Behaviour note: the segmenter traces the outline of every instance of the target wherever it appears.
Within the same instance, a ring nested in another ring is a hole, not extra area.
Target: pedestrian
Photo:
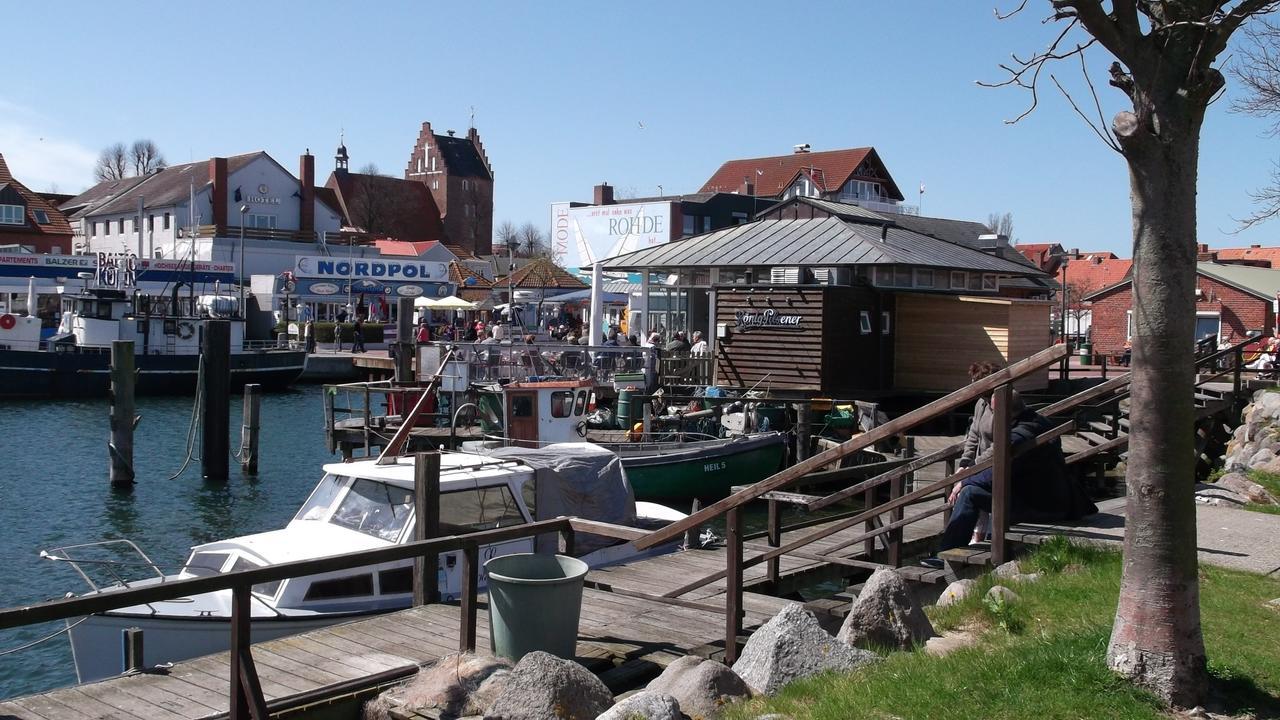
[[[343,349],[343,327],[349,315],[346,309],[340,307],[336,314],[337,323],[334,326],[334,338],[336,342],[336,351],[340,353]]]
[[[431,335],[429,326],[425,318],[420,320],[416,336],[416,340],[418,344],[428,344],[431,340]]]
[[[305,321],[303,328],[304,349],[306,353],[311,354],[315,353],[316,349],[316,342],[314,325],[314,321],[309,318]]]
[[[352,328],[352,353],[362,353],[366,352],[365,348],[363,332],[363,320],[357,316]]]
[[[684,331],[677,331],[674,335],[673,339],[663,348],[666,352],[673,353],[686,353],[690,351],[691,346],[687,339]]]
[[[962,454],[958,462],[959,468],[964,469],[990,457],[993,445],[992,421],[994,416],[990,405],[991,399],[989,395],[978,398],[975,404],[972,419],[964,441]],[[986,361],[972,362],[969,368],[970,383],[976,382],[1001,369],[998,364]],[[979,515],[970,545],[984,541],[988,532],[989,517],[985,511]]]
[[[708,344],[705,340],[701,331],[694,331],[692,338],[693,342],[689,352],[693,355],[705,355],[708,351]]]

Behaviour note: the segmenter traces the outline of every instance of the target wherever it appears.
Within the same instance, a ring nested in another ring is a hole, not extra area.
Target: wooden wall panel
[[[824,296],[821,289],[778,288],[722,288],[717,293],[716,324],[725,323],[730,329],[730,337],[717,343],[716,377],[718,384],[742,388],[757,385],[761,388],[812,391],[821,390],[823,373],[823,320]],[[772,327],[736,328],[738,312],[761,313],[769,310],[781,315],[800,317],[796,327]]]
[[[1004,302],[969,302],[955,296],[902,293],[896,297],[898,326],[895,343],[895,385],[898,389],[950,391],[968,384],[968,367],[974,361],[989,361],[1005,364],[1008,344],[1008,305]]]

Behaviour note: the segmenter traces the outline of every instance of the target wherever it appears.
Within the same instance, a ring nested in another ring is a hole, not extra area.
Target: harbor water
[[[89,589],[67,565],[39,559],[40,549],[117,538],[132,539],[166,571],[176,570],[192,545],[236,535],[280,528],[288,521],[318,480],[322,463],[335,461],[324,445],[321,387],[302,386],[289,392],[265,395],[261,405],[260,466],[257,478],[245,478],[232,458],[229,483],[203,483],[198,458],[177,479],[169,480],[187,456],[187,437],[193,402],[191,397],[139,397],[140,422],[135,435],[136,486],[130,491],[113,490],[108,481],[108,402],[104,399],[78,401],[48,400],[0,403],[0,605],[7,607],[57,598]],[[32,693],[76,682],[66,633],[19,652],[8,651],[66,627],[57,623],[0,632],[0,698]],[[232,397],[231,450],[239,448],[240,397]]]

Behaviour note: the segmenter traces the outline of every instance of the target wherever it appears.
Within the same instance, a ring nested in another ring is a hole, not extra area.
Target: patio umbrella
[[[414,308],[426,308],[439,309],[438,301],[431,297],[421,296],[414,300]]]
[[[476,304],[455,296],[451,296],[434,300],[430,304],[431,309],[442,310],[474,310],[478,308]]]

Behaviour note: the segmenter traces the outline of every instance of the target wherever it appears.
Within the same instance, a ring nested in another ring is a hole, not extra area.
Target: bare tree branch
[[[95,177],[98,181],[115,180],[123,179],[128,176],[129,163],[127,151],[123,143],[115,143],[102,150],[95,164]]]

